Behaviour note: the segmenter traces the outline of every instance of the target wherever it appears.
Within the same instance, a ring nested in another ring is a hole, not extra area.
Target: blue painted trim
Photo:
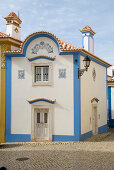
[[[52,138],[53,141],[78,141],[80,140],[81,128],[81,104],[80,100],[81,102],[80,93],[80,79],[78,79],[78,67],[80,70],[80,57],[79,53],[74,53],[73,58],[73,82],[74,98],[74,136],[66,135],[53,135]],[[77,62],[75,61],[76,59],[77,61]]]
[[[107,124],[104,125],[100,127],[98,127],[98,133],[107,133],[108,131]]]
[[[108,124],[109,128],[114,128],[114,119],[112,119],[111,106],[111,87],[109,85],[108,90],[108,113],[109,119]]]
[[[44,56],[39,56],[41,57],[37,57],[29,59],[28,59],[30,62],[38,59],[45,59],[53,61],[55,60],[55,58],[51,58]]]
[[[5,54],[5,56],[10,57],[26,57],[22,54]]]
[[[114,119],[111,119],[109,123],[108,121],[108,124],[109,128],[114,128]]]
[[[86,37],[91,37],[93,40],[93,36],[91,35],[86,35],[82,36],[83,38]]]
[[[6,56],[6,104],[5,108],[6,106],[5,119],[5,142],[29,142],[31,137],[29,136],[31,135],[25,134],[11,134],[11,56]]]
[[[82,36],[82,48],[84,48],[84,43],[83,45],[84,40],[84,36]]]
[[[108,85],[107,72],[107,67],[106,70],[106,100],[107,112],[108,110],[107,102],[108,96]]]
[[[108,110],[109,122],[111,121],[111,87],[108,87]]]
[[[90,35],[88,38],[88,50],[90,53]]]
[[[91,137],[92,135],[92,131],[88,131],[90,132],[85,133],[80,136],[80,140],[82,141],[86,139]]]
[[[91,35],[95,35],[90,31],[83,31],[82,34],[90,33]]]
[[[109,66],[97,60],[89,55],[88,56],[91,60],[92,61],[107,68],[109,67]],[[84,57],[88,55],[82,52],[80,52],[80,55],[84,56]],[[91,63],[90,62],[90,64],[91,64]]]
[[[93,39],[93,55],[94,53],[94,37]]]
[[[76,139],[76,141],[79,141],[80,140],[81,128],[81,104],[80,89],[80,78],[78,78],[78,69],[80,69],[80,56],[78,53],[76,56],[76,53],[73,57],[73,79],[74,83],[73,81],[74,95],[74,135]],[[77,62],[74,61],[77,59]]]
[[[43,101],[49,103],[54,104],[55,102],[54,101],[50,101],[45,99],[37,99],[33,101],[27,101],[31,104],[37,102]]]
[[[29,38],[24,45],[23,50],[23,55],[26,56],[26,51],[28,46],[31,42],[32,41],[37,38],[42,37],[46,37],[52,39],[56,44],[58,48],[59,53],[60,52],[60,48],[57,40],[52,36],[48,34],[44,33],[42,34],[36,34]]]
[[[60,141],[64,142],[69,141],[76,141],[75,137],[74,136],[66,135],[52,135],[52,141],[59,141],[60,143]]]
[[[6,57],[6,106],[5,104],[6,109],[5,107],[6,111],[4,112],[6,112],[5,119],[5,137],[6,139],[9,134],[10,134],[11,130],[11,57]]]
[[[29,134],[10,134],[6,136],[5,141],[6,142],[30,142],[31,140],[31,135]]]

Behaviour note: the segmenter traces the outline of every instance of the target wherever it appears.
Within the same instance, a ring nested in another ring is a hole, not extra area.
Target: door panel
[[[93,133],[94,135],[98,133],[98,127],[97,120],[98,122],[97,117],[97,107],[93,107],[92,121],[92,125]]]
[[[49,115],[49,110],[47,109],[37,109],[35,113],[35,139],[46,140],[50,139],[49,138],[49,117],[48,119]]]

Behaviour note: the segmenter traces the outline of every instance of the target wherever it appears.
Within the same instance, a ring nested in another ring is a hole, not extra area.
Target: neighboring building
[[[6,60],[6,115],[5,138],[5,142],[16,142],[49,140],[50,141],[79,141],[92,136],[92,134],[107,132],[107,80],[107,68],[111,65],[94,55],[94,48],[93,37],[95,33],[88,25],[81,30],[83,41],[83,48],[76,47],[58,38],[52,33],[43,31],[34,33],[28,36],[23,43],[19,51],[11,51],[5,52]],[[83,74],[79,70],[84,68],[83,61],[86,58],[91,60],[89,69]]]
[[[5,100],[6,82],[6,57],[4,56],[4,52],[8,50],[15,50],[19,49],[20,46],[22,42],[20,39],[20,25],[22,21],[19,19],[15,13],[12,12],[5,18],[7,22],[7,30],[6,34],[0,32],[0,143],[5,141]]]
[[[114,66],[113,66],[109,68],[108,71],[108,124],[110,128],[114,128]]]

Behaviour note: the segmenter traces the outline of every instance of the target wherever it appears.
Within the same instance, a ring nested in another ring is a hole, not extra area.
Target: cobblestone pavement
[[[110,132],[109,133],[96,136],[83,142],[71,142],[41,143],[26,143],[8,144],[0,145],[0,164],[4,164],[7,165],[7,169],[10,170],[63,170],[114,170],[114,133]],[[30,159],[23,161],[16,160],[17,158],[21,158],[25,157]]]

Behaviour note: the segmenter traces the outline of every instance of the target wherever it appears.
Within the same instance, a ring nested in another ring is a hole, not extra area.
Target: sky
[[[114,0],[0,0],[0,32],[6,33],[6,21],[3,19],[12,11],[18,14],[19,11],[20,20],[22,20],[21,29],[21,39],[23,40],[31,33],[43,30],[44,31],[48,31],[55,34],[59,38],[69,43],[78,47],[82,47],[82,35],[80,30],[88,24],[96,33],[94,36],[94,53],[95,55],[113,65],[114,65]]]

